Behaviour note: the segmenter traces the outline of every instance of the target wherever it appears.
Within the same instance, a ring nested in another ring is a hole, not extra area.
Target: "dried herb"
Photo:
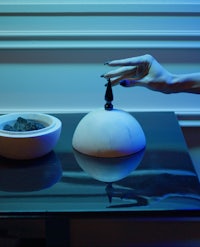
[[[18,117],[14,124],[13,125],[9,124],[6,124],[3,129],[3,130],[10,131],[29,131],[38,130],[46,127],[44,126],[46,125],[44,125],[40,122],[33,120],[29,119],[25,119],[21,117]]]

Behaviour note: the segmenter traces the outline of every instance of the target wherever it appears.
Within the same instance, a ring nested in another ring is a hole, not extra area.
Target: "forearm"
[[[168,84],[169,86],[169,93],[173,93],[184,92],[200,94],[200,73],[192,73],[190,74],[184,74],[176,75],[172,75],[172,79],[170,83]]]

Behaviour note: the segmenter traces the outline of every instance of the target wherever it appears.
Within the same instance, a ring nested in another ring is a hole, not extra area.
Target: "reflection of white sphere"
[[[74,150],[74,155],[77,162],[82,169],[92,177],[97,180],[104,182],[115,182],[124,178],[128,176],[132,171],[136,169],[142,160],[144,153],[145,149],[142,150],[132,155],[122,157],[110,158],[94,157],[83,154]]]
[[[119,157],[129,155],[137,152],[144,148],[146,144],[145,136],[143,131],[139,123],[133,116],[126,112],[121,110],[116,110],[116,109],[109,111],[101,109],[89,113],[80,121],[75,131],[73,136],[72,143],[73,147],[78,151],[85,154],[97,157]]]

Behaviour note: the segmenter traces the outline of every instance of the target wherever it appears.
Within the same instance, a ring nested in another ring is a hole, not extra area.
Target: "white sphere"
[[[89,113],[80,121],[75,130],[72,141],[72,145],[74,149],[80,152],[91,156],[100,157],[120,157],[129,155],[137,152],[141,150],[145,147],[146,141],[144,133],[142,128],[138,122],[133,116],[128,113],[124,111],[115,109],[108,111],[109,110],[99,109],[101,110],[96,110]]]

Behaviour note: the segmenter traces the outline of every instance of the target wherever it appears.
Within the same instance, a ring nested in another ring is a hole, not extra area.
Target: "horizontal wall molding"
[[[176,113],[179,123],[180,126],[183,127],[200,127],[200,112],[193,112],[191,111],[190,113],[186,112],[178,112]]]
[[[185,13],[189,15],[197,13],[200,13],[200,8],[199,10],[200,3],[189,1],[174,1],[166,3],[162,1],[149,1],[147,0],[140,3],[132,1],[124,1],[120,3],[117,1],[101,1],[101,3],[98,1],[89,1],[69,3],[66,1],[59,2],[55,1],[46,1],[45,3],[41,1],[31,1],[26,1],[28,2],[20,1],[16,5],[15,1],[5,1],[1,1],[0,6],[0,14],[5,14],[3,13],[15,15],[24,13],[25,14],[42,14],[46,13],[50,14],[69,13],[91,13],[93,14],[100,13],[104,14],[109,13],[146,13],[144,14],[151,13]]]
[[[199,54],[200,42],[200,33],[199,29],[200,17],[200,2],[197,0],[170,0],[166,1],[158,0],[144,0],[140,1],[128,0],[123,1],[119,0],[109,0],[100,2],[96,0],[78,1],[74,1],[68,4],[68,0],[20,0],[15,3],[15,0],[0,0],[0,49],[5,50],[40,49],[44,50],[50,49],[54,50],[69,49],[87,49],[114,50],[118,49],[123,50],[129,49],[134,50],[145,50],[150,53],[152,49],[164,52],[165,50],[184,51],[188,54],[195,51]],[[194,59],[200,56],[196,53]]]
[[[147,48],[162,49],[200,49],[200,36],[199,25],[193,23],[200,23],[200,4],[195,1],[165,1],[143,1],[140,3],[133,1],[105,1],[100,2],[88,0],[83,3],[79,1],[70,3],[66,0],[56,2],[51,0],[43,2],[35,0],[19,1],[16,5],[15,1],[5,0],[0,2],[0,49],[65,49],[69,48],[82,49],[88,48],[95,49],[119,49]],[[177,24],[177,17],[179,20]]]
[[[174,49],[200,49],[200,32],[188,31],[168,31],[166,32],[161,30],[157,31],[144,30],[139,32],[138,31],[132,32],[121,31],[115,32],[111,30],[109,31],[85,31],[70,32],[44,31],[24,31],[26,32],[18,31],[0,31],[0,49],[68,49],[85,49],[83,48],[92,49],[110,49],[114,49],[118,48],[120,49],[135,48]]]

